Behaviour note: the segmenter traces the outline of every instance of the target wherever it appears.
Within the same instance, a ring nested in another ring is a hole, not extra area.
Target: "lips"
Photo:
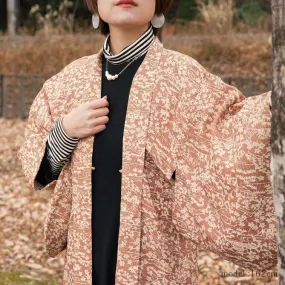
[[[117,2],[116,6],[124,4],[127,4],[137,6],[137,4],[132,0],[121,0]]]

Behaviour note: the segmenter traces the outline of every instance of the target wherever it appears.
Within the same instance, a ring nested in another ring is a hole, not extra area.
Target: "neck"
[[[113,56],[114,55],[115,55],[122,51],[123,49],[137,40],[149,27],[149,22],[148,24],[141,26],[131,27],[126,29],[126,28],[122,29],[122,28],[110,25],[109,24],[110,36],[110,50]]]

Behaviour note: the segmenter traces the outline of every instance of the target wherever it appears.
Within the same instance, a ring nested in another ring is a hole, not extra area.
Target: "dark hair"
[[[172,0],[156,0],[155,14],[158,15],[165,13],[169,10],[170,10],[172,4]],[[88,8],[91,13],[98,13],[98,11],[97,0],[84,0],[84,1]],[[101,32],[101,34],[107,36],[110,32],[108,23],[107,23],[100,18],[99,25]],[[157,34],[158,30],[158,28],[154,28],[153,26],[153,31],[155,35]]]

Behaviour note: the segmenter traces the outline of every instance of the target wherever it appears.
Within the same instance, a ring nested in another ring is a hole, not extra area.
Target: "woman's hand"
[[[64,116],[62,120],[62,126],[67,135],[74,138],[82,138],[90,136],[102,131],[106,128],[106,124],[109,120],[108,116],[109,110],[108,108],[109,104],[107,100],[107,96],[102,97],[104,98],[97,99],[90,102],[86,102],[71,110],[71,112]]]

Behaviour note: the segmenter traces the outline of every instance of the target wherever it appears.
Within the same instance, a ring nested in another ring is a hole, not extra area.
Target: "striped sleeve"
[[[56,122],[48,137],[48,148],[47,157],[50,163],[52,171],[53,177],[55,180],[59,175],[65,164],[67,164],[71,156],[71,155],[79,140],[79,138],[69,137],[71,136],[67,135],[63,128],[62,123],[63,116],[61,116]]]

